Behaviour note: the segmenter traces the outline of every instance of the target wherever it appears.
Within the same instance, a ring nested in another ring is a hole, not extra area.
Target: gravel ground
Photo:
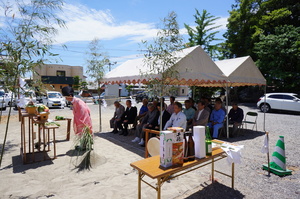
[[[299,128],[300,130],[299,114],[275,112],[266,114],[266,124],[265,128],[270,134],[270,153],[272,154],[279,136],[284,136],[285,142],[286,162],[287,168],[293,171],[291,176],[280,177],[274,174],[268,175],[267,171],[261,169],[262,165],[267,163],[267,155],[260,152],[263,142],[264,137],[263,126],[263,122],[264,114],[258,110],[254,104],[243,104],[240,106],[245,112],[254,111],[258,112],[258,131],[247,130],[243,130],[238,137],[234,138],[224,139],[225,140],[240,145],[244,145],[244,149],[242,150],[243,162],[235,167],[235,188],[231,189],[230,179],[218,174],[215,176],[218,182],[212,184],[209,180],[204,182],[199,179],[199,184],[194,184],[193,188],[179,196],[175,199],[188,198],[188,199],[209,198],[285,198],[300,198],[300,154],[300,150],[296,148],[297,144],[300,139]],[[133,152],[142,157],[145,149],[136,144],[132,144],[131,141],[134,137],[133,132],[128,136],[123,136],[107,133],[111,131],[108,120],[112,117],[114,109],[113,106],[102,108],[102,131],[99,133],[99,123],[98,106],[89,104],[93,121],[93,127],[96,135],[112,142],[117,145],[121,146],[126,150]],[[64,116],[72,113],[68,108],[64,110],[57,110],[60,115]],[[230,167],[223,162],[217,163],[216,167]],[[136,105],[139,109],[141,103]],[[8,141],[7,149],[10,149]],[[182,177],[185,177],[192,174],[188,174]],[[248,128],[253,127],[249,124]],[[207,174],[210,169],[208,167]],[[180,180],[179,176],[176,180]]]
[[[280,177],[272,173],[268,177],[268,172],[261,169],[263,164],[267,164],[267,155],[261,153],[264,137],[263,124],[264,114],[257,109],[255,104],[241,104],[240,106],[245,112],[252,111],[258,112],[258,117],[257,121],[258,127],[258,131],[251,131],[252,125],[248,125],[248,130],[242,130],[238,137],[226,139],[224,137],[222,140],[231,142],[240,145],[244,145],[244,149],[242,150],[243,162],[235,167],[235,189],[231,189],[230,179],[218,174],[216,176],[220,183],[208,184],[200,182],[201,184],[194,189],[176,198],[186,198],[190,199],[209,198],[226,198],[230,199],[235,198],[300,198],[300,150],[296,148],[300,139],[299,128],[300,130],[300,114],[296,113],[274,112],[266,114],[265,130],[269,132],[270,159],[280,135],[284,136],[285,142],[286,161],[287,168],[293,171],[291,176]],[[133,134],[127,137],[110,134],[101,134],[101,137],[108,139],[125,148],[143,156],[144,150],[137,145],[132,145],[130,140],[134,138]],[[224,161],[216,166],[223,167]]]

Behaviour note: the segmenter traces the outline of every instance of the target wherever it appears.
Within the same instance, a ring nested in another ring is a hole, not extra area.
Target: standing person
[[[70,95],[74,96],[74,91],[72,87],[72,84],[69,84],[69,85],[62,88],[62,95],[65,96],[70,96]],[[69,105],[71,105],[71,101],[70,103],[67,99],[67,105],[66,103],[67,107]]]
[[[85,127],[88,127],[91,134],[93,132],[92,129],[92,123],[90,115],[90,110],[86,103],[82,101],[82,100],[75,97],[72,96],[74,95],[68,95],[70,96],[66,96],[66,100],[67,100],[73,104],[73,113],[74,117],[73,122],[73,128],[76,135],[80,135],[84,132],[82,132]]]
[[[215,103],[215,107],[210,116],[210,122],[208,124],[209,127],[212,128],[213,128],[213,138],[218,138],[218,131],[223,125],[223,124],[225,117],[225,113],[223,109],[222,108],[222,103],[218,101]]]
[[[187,129],[192,128],[193,122],[193,118],[195,113],[195,109],[192,108],[192,102],[189,100],[185,100],[185,110],[184,108],[183,112],[186,116],[187,124],[186,130],[189,130]]]
[[[244,114],[242,109],[237,106],[239,105],[235,102],[232,103],[232,108],[229,113],[228,116],[229,120],[229,124],[233,124],[233,136],[240,125],[241,125],[244,117]]]
[[[148,111],[148,106],[147,108],[148,102],[148,101],[145,97],[142,101],[143,105],[141,107],[138,115],[135,119],[133,123],[133,129],[137,129],[136,128],[138,121],[141,121],[145,115],[146,115]]]
[[[170,104],[167,108],[166,110],[172,115],[174,111],[174,108],[175,98],[176,97],[172,96],[170,98]]]
[[[127,100],[126,103],[127,108],[126,109],[121,118],[122,118],[122,122],[123,126],[121,124],[121,128],[122,132],[119,134],[122,135],[127,136],[128,134],[128,124],[133,124],[134,121],[137,115],[137,109],[136,107],[132,107],[132,105],[131,100]],[[124,125],[124,130],[123,128]]]
[[[199,126],[197,125],[205,126],[207,125],[210,113],[205,108],[205,102],[203,101],[199,101],[197,106],[198,108],[198,109],[195,113],[193,119],[193,126]]]
[[[69,84],[69,85],[62,88],[62,92],[63,96],[70,96],[70,95],[74,96],[74,91],[72,87],[72,84]]]
[[[182,111],[182,104],[179,102],[174,102],[174,112],[171,116],[169,120],[167,122],[164,128],[165,131],[168,127],[180,127],[184,129],[186,129],[186,117],[184,113]]]
[[[119,132],[118,131],[117,129],[119,128],[119,130],[122,129],[122,122],[121,118],[125,110],[124,106],[122,105],[117,101],[114,102],[115,110],[114,115],[112,119],[110,121],[110,127],[114,129],[112,130],[114,131],[110,132],[115,134]]]

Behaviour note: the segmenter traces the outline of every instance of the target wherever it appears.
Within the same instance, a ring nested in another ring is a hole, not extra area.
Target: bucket
[[[26,107],[25,109],[28,114],[34,114],[34,116],[37,112],[37,107]]]

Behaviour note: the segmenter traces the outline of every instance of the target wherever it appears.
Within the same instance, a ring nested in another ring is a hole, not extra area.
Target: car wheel
[[[270,112],[271,108],[269,104],[264,104],[263,102],[260,106],[260,110],[263,112]]]

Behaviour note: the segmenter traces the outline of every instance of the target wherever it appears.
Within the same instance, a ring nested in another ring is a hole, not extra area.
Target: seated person
[[[131,141],[134,142],[139,142],[139,145],[144,145],[144,135],[145,137],[144,129],[146,128],[150,129],[154,129],[155,125],[156,127],[157,125],[159,114],[158,110],[157,110],[153,104],[154,103],[149,103],[148,106],[148,111],[145,117],[144,117],[142,122],[137,126],[135,136],[136,136],[134,140]]]
[[[128,134],[128,124],[133,124],[134,121],[137,115],[137,109],[136,107],[132,107],[132,105],[131,100],[127,100],[126,103],[127,108],[126,109],[121,118],[122,118],[122,122],[123,126],[121,124],[121,128],[122,132],[119,134],[122,135],[127,136]],[[123,127],[124,125],[124,129]]]
[[[234,135],[238,127],[239,126],[241,125],[244,117],[244,114],[242,109],[237,106],[239,105],[235,102],[232,103],[232,108],[229,113],[229,115],[228,113],[229,124],[233,124],[233,133]]]
[[[205,108],[205,102],[203,101],[199,101],[197,105],[198,109],[195,113],[193,119],[193,126],[197,126],[202,125],[200,126],[205,126],[207,125],[210,113]]]
[[[114,129],[111,133],[118,133],[118,129],[117,131],[118,127],[120,131],[121,128],[122,130],[122,118],[121,118],[125,110],[124,106],[122,105],[117,101],[114,102],[115,110],[114,115],[112,119],[110,121],[110,127]]]
[[[142,102],[143,104],[140,109],[139,113],[135,119],[133,123],[133,129],[136,129],[136,127],[139,120],[140,122],[147,113],[148,111],[147,104],[148,106],[148,101],[145,97]]]
[[[164,128],[165,131],[168,127],[180,127],[184,129],[186,129],[186,117],[184,113],[182,111],[182,104],[179,102],[175,102],[174,105],[174,112],[171,116],[169,120],[167,122]]]
[[[224,120],[225,116],[225,113],[223,109],[222,110],[222,106],[221,102],[217,101],[215,104],[214,110],[212,112],[210,116],[210,120],[208,124],[209,127],[212,128],[213,128],[213,138],[218,138],[218,131],[223,125]]]
[[[205,108],[210,114],[212,112],[213,108],[211,104],[211,102],[210,98],[206,97],[203,96],[203,98],[202,96],[200,100],[205,102]]]
[[[196,104],[194,99],[190,97],[189,96],[189,100],[191,101],[192,108],[196,111],[197,111],[197,107],[196,109],[197,104]]]
[[[168,106],[167,105],[165,102],[165,98],[163,96],[161,99],[162,101],[163,106],[164,105],[165,110],[166,110]],[[160,105],[160,102],[159,103]]]
[[[159,106],[161,102],[159,100],[155,99],[156,100],[152,100],[154,101],[152,102],[157,109],[158,104]],[[160,98],[162,99],[162,102],[165,107],[166,110],[167,106],[165,102],[164,101],[164,97]]]
[[[219,97],[217,98],[216,98],[215,102],[221,102],[223,111],[224,111],[226,115],[227,113],[227,111],[223,102],[221,98]]]
[[[170,119],[171,115],[168,111],[165,110],[165,106],[164,105],[161,107],[160,101],[157,106],[157,108],[159,112],[160,113],[158,114],[162,113],[162,130],[168,120]],[[160,118],[161,118],[159,114],[158,121],[158,125],[156,127],[155,125],[155,130],[160,130]]]
[[[193,118],[195,113],[195,109],[192,108],[192,102],[189,100],[185,100],[185,110],[184,108],[183,112],[186,116],[187,123],[186,127],[187,125],[186,129],[187,128],[186,130],[189,130],[187,129],[192,128],[193,124]]]

